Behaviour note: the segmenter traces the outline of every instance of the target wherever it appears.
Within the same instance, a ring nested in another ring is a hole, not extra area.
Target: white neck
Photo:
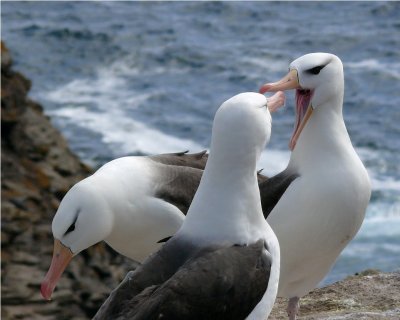
[[[192,238],[196,238],[203,242],[243,243],[247,243],[253,240],[264,236],[265,222],[262,212],[256,173],[256,157],[254,153],[224,160],[222,149],[214,153],[211,147],[210,155],[199,187],[180,232]],[[248,162],[251,157],[253,164]]]
[[[336,100],[330,100],[324,105],[320,105],[313,111],[312,115],[301,133],[290,159],[289,166],[301,172],[310,171],[315,171],[320,165],[327,169],[332,161],[337,161],[338,157],[344,158],[353,157],[356,155],[351,143],[343,118],[341,104],[342,106],[342,98],[340,97]]]

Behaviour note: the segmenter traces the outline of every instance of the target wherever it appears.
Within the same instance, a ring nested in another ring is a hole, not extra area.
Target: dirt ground
[[[400,272],[390,273],[383,273],[373,270],[368,270],[358,275],[352,276],[323,288],[316,289],[304,297],[300,301],[300,313],[298,319],[303,320],[328,319],[332,320],[347,319],[375,319],[396,320],[400,319]],[[279,297],[269,318],[275,320],[287,319],[286,310],[287,300]]]

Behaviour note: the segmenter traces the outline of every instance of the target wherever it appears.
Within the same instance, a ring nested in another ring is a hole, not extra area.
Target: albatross
[[[356,234],[362,224],[371,193],[370,181],[366,170],[353,147],[343,119],[342,110],[344,87],[343,65],[340,59],[335,55],[326,53],[311,53],[298,58],[290,64],[289,73],[278,82],[265,84],[260,88],[260,93],[296,89],[296,120],[293,134],[288,146],[292,151],[287,169],[278,175],[280,180],[284,181],[286,177],[297,176],[290,184],[270,213],[267,219],[277,236],[281,250],[281,273],[278,296],[289,298],[288,311],[289,319],[295,319],[299,309],[299,299],[313,289],[326,275],[343,249]]]
[[[54,239],[53,256],[50,267],[41,285],[41,295],[49,301],[59,279],[73,257],[96,243],[104,241],[120,254],[141,263],[147,257],[159,249],[162,244],[178,230],[182,223],[199,185],[208,154],[204,151],[196,154],[178,153],[149,156],[132,156],[119,158],[105,164],[91,176],[79,182],[70,189],[62,200],[52,222],[52,231]],[[277,92],[271,97],[267,98],[269,111],[273,112],[283,105],[285,100],[283,92]],[[264,196],[263,207],[272,208],[271,198]],[[259,183],[267,181],[265,176],[257,174]],[[265,184],[263,189],[269,189]]]
[[[261,94],[248,92],[237,95],[224,102],[217,111],[213,124],[210,154],[200,184],[181,227],[176,234],[134,271],[114,290],[93,319],[260,319],[267,319],[277,295],[279,273],[279,245],[274,233],[264,218],[257,181],[257,162],[265,145],[269,140],[271,128],[271,117],[267,107],[267,99]]]
[[[61,202],[52,222],[52,231],[54,239],[53,256],[50,267],[41,285],[41,293],[45,299],[50,300],[52,294],[60,277],[72,258],[82,251],[99,242],[104,241],[116,251],[138,262],[142,262],[149,254],[155,252],[161,245],[160,240],[173,235],[181,225],[185,215],[199,184],[208,155],[204,151],[196,154],[179,153],[150,156],[131,156],[119,158],[105,164],[92,175],[75,184],[67,193]]]

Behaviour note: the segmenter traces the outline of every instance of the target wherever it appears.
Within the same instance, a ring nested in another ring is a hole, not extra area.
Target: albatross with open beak
[[[291,63],[289,73],[280,81],[263,85],[260,90],[261,93],[296,89],[296,119],[294,131],[289,144],[292,153],[287,169],[278,176],[296,176],[271,212],[267,219],[277,236],[281,246],[281,275],[278,295],[289,298],[288,313],[290,319],[296,319],[299,307],[299,299],[317,286],[328,272],[343,249],[355,235],[362,224],[371,193],[370,181],[367,172],[352,145],[343,119],[342,110],[344,87],[343,67],[340,59],[335,55],[326,53],[311,53],[301,57]]]

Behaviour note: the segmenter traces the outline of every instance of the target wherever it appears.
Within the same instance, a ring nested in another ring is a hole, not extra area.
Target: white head
[[[264,93],[268,91],[273,92],[280,90],[296,89],[296,123],[292,138],[289,146],[293,150],[296,144],[296,142],[312,113],[314,109],[329,108],[334,112],[341,112],[343,96],[344,81],[343,72],[343,66],[341,61],[337,56],[327,53],[309,53],[293,61],[290,65],[288,74],[278,82],[265,84],[260,88],[260,92]],[[338,103],[328,103],[332,101]]]
[[[72,187],[63,199],[57,211],[52,223],[52,230],[54,238],[59,240],[65,246],[69,248],[74,255],[105,239],[112,230],[113,215],[110,208],[101,191],[94,188],[99,188],[99,186],[90,182],[91,176],[81,181]]]
[[[63,199],[57,211],[52,223],[52,230],[55,241],[52,261],[48,272],[42,283],[41,290],[43,297],[50,299],[52,293],[60,277],[73,256],[93,245],[105,239],[112,230],[113,220],[113,216],[110,209],[101,192],[93,189],[95,184],[90,183],[91,176],[76,184],[66,195]]]
[[[233,163],[233,165],[244,163],[251,166],[256,164],[266,143],[269,141],[271,130],[271,116],[267,106],[267,98],[259,93],[247,92],[236,95],[223,103],[218,110],[214,119],[212,133],[212,138],[210,154],[214,158],[219,158],[226,163]]]
[[[201,181],[182,226],[178,234],[203,243],[247,243],[264,234],[266,222],[262,212],[256,174],[256,165],[262,151],[270,137],[271,131],[271,117],[269,109],[273,100],[279,106],[283,104],[283,93],[277,93],[269,99],[259,93],[240,93],[224,102],[217,111],[213,124],[210,154]]]
[[[311,53],[294,60],[290,65],[290,70],[296,70],[298,74],[299,89],[297,88],[298,94],[305,94],[301,92],[309,90],[311,93],[311,104],[314,109],[318,108],[326,104],[326,102],[339,96],[343,97],[343,87],[344,83],[343,74],[343,66],[341,60],[335,55],[327,53]]]

